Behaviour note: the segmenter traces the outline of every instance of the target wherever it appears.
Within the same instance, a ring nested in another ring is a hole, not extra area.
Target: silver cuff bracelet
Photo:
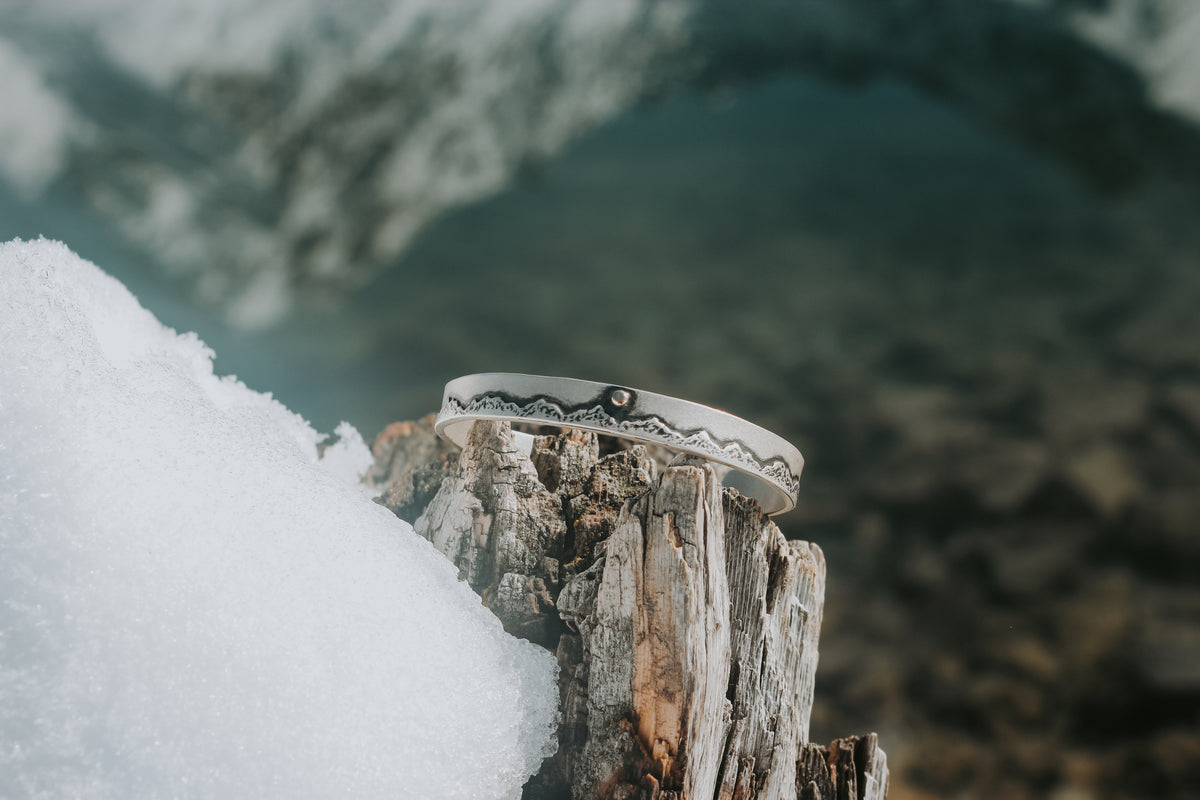
[[[695,455],[728,469],[717,470],[723,483],[758,501],[768,515],[791,511],[797,503],[799,477],[805,460],[797,449],[781,437],[727,412],[672,397],[626,387],[583,380],[509,373],[482,373],[457,378],[446,384],[442,406],[435,423],[435,432],[462,446],[474,420],[487,419],[581,429],[619,438],[663,446],[674,451]]]

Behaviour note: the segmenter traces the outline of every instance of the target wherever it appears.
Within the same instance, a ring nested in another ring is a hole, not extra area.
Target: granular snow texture
[[[212,353],[196,336],[167,330],[119,283],[59,243],[18,241],[0,245],[0,797],[501,798],[514,792],[554,748],[555,666],[550,654],[507,635],[443,557],[364,493],[354,480],[371,461],[359,434],[343,423],[339,441],[318,458],[319,433],[270,397],[213,374]]]

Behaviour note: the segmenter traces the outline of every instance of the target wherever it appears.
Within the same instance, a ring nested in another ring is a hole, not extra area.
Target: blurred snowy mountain
[[[1163,165],[1200,183],[1200,47],[1200,4],[1183,0],[1006,0],[965,4],[912,0],[871,3],[762,0],[748,6],[724,0],[362,0],[337,5],[308,0],[63,0],[55,3],[11,2],[0,5],[0,179],[10,194],[31,200],[51,194],[100,219],[167,271],[190,280],[203,300],[221,302],[232,322],[253,328],[279,319],[299,296],[337,295],[395,263],[423,227],[449,209],[482,199],[560,151],[572,138],[653,97],[685,87],[729,88],[784,70],[802,70],[842,81],[891,76],[916,85],[1062,159],[1102,185],[1122,186]]]
[[[192,276],[205,298],[236,298],[229,314],[244,325],[261,324],[285,311],[293,288],[339,288],[352,285],[401,253],[416,231],[441,211],[479,198],[502,187],[523,164],[553,155],[571,136],[623,110],[648,88],[654,59],[673,48],[682,29],[680,3],[583,3],[555,0],[486,4],[470,0],[350,3],[226,0],[161,3],[145,0],[80,0],[0,8],[0,76],[6,101],[0,109],[0,170],[9,183],[27,195],[45,191],[57,181],[171,269]]]

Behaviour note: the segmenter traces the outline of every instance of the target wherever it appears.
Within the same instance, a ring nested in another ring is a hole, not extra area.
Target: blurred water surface
[[[446,379],[470,371],[504,370],[604,376],[690,396],[785,426],[789,393],[804,391],[803,367],[857,373],[857,362],[918,326],[941,326],[1021,344],[1022,317],[1045,316],[1090,301],[1070,291],[1150,279],[1161,266],[1143,259],[1187,254],[1190,197],[1147,192],[1113,198],[1097,195],[1058,162],[1033,153],[905,87],[886,83],[851,89],[790,77],[719,97],[690,95],[626,116],[576,144],[563,158],[490,200],[444,217],[391,270],[337,303],[311,304],[302,315],[259,333],[233,329],[148,262],[70,206],[11,204],[3,236],[39,234],[66,240],[118,276],[169,325],[196,329],[217,349],[220,368],[266,388],[325,430],[344,417],[367,430],[432,409]]]

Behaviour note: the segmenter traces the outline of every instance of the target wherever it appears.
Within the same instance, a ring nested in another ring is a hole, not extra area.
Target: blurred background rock
[[[1200,786],[1200,67],[1200,4],[1184,0],[753,0],[493,0],[363,0],[342,4],[272,0],[63,0],[53,3],[0,2],[0,237],[58,237],[117,276],[169,325],[198,331],[221,355],[217,368],[270,391],[327,431],[344,417],[368,433],[437,408],[444,381],[471,371],[523,371],[617,381],[728,408],[795,440],[809,459],[799,510],[781,520],[785,533],[825,547],[832,570],[813,736],[879,729],[891,757],[894,798],[1185,798]]]

